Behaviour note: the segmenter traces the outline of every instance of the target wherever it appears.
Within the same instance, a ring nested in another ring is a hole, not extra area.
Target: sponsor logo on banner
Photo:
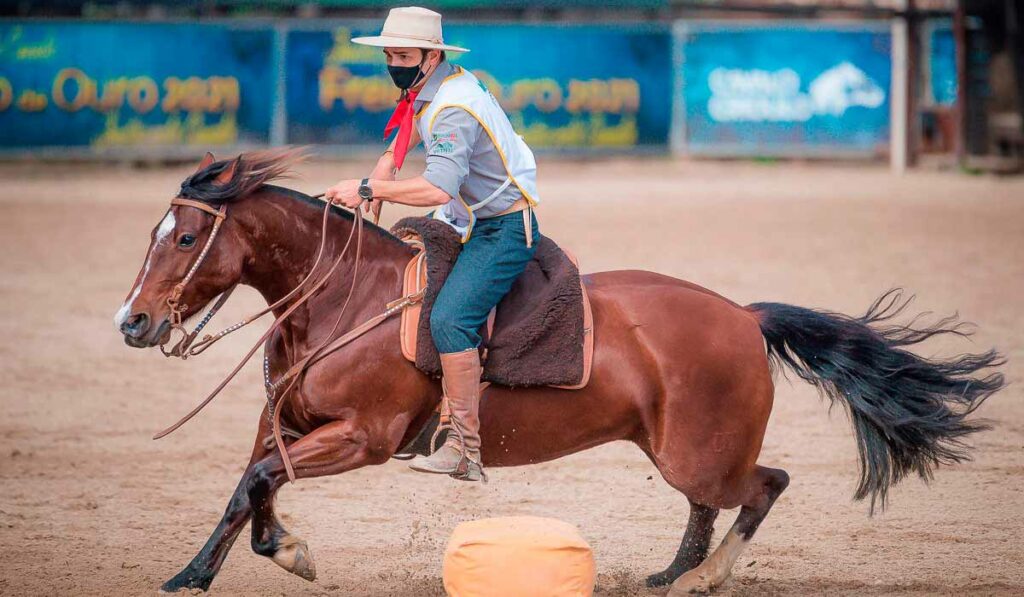
[[[491,25],[452,24],[444,27],[447,42],[473,49],[468,55],[449,54],[449,59],[473,73],[482,86],[506,112],[516,131],[533,147],[574,148],[622,148],[667,144],[671,113],[671,71],[663,66],[671,50],[671,34],[665,26],[560,26],[511,24]],[[288,135],[290,142],[347,145],[381,144],[381,133],[398,93],[386,72],[381,51],[349,43],[354,35],[375,34],[374,30],[341,24],[333,28],[289,30],[286,55]],[[596,47],[617,57],[615,61],[593,61],[593,51]]]
[[[829,157],[881,155],[887,150],[890,130],[891,32],[887,26],[876,23],[831,24],[818,22],[786,23],[777,22],[739,23],[724,21],[701,21],[679,28],[682,71],[679,112],[686,119],[678,129],[684,137],[678,146],[695,155],[741,156],[745,155]]]
[[[801,91],[803,86],[800,75],[792,69],[782,69],[775,71],[716,68],[709,75],[708,84],[712,94],[708,106],[709,115],[718,122],[769,122],[805,122],[816,116],[843,116],[849,108],[860,107],[872,109],[882,105],[886,97],[885,91],[863,71],[849,62],[842,62],[820,74],[807,86],[808,92]]]
[[[62,147],[89,147],[97,149],[191,145],[200,147],[269,142],[273,78],[268,73],[274,32],[241,27],[187,24],[118,23],[51,23],[41,22],[0,24],[0,145],[7,148]],[[125,52],[126,46],[140,50]]]

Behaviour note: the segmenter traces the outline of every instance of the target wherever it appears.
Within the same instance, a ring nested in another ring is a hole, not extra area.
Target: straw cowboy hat
[[[401,7],[390,10],[379,36],[359,37],[351,39],[351,43],[377,47],[407,47],[442,50],[453,52],[469,52],[466,48],[444,44],[442,35],[441,14],[421,7]]]

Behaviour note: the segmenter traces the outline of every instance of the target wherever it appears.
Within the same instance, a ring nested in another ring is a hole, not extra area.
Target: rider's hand
[[[354,179],[350,179],[340,181],[325,191],[324,198],[334,204],[344,206],[350,208],[356,208],[362,201],[358,194],[358,189],[362,180]]]

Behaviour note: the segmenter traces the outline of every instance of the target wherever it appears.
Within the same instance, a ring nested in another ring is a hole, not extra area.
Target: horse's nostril
[[[120,327],[123,334],[137,338],[145,334],[149,326],[149,316],[145,313],[138,313],[132,315],[125,320]]]

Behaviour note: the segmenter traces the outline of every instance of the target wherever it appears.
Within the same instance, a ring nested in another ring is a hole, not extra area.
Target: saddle
[[[543,234],[537,243],[534,257],[506,295],[491,313],[481,332],[482,381],[512,387],[549,386],[565,389],[581,389],[589,382],[594,346],[593,319],[587,292],[580,277],[576,260]],[[444,222],[425,217],[407,217],[396,223],[390,231],[419,250],[405,269],[403,296],[408,296],[423,291],[423,301],[403,310],[401,322],[401,343],[403,354],[422,372],[438,378],[442,373],[439,354],[430,335],[430,315],[434,302],[462,249],[462,243],[457,233]]]

